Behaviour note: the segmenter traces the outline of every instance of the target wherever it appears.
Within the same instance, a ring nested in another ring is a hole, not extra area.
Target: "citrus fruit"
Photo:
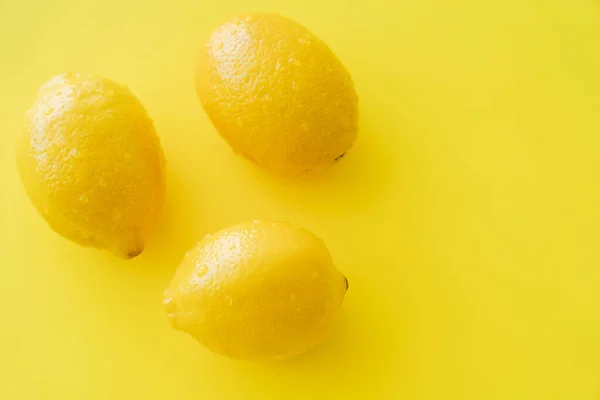
[[[185,331],[212,351],[232,358],[255,361],[281,360],[302,353],[319,343],[328,333],[337,315],[348,286],[345,276],[337,270],[323,241],[307,230],[286,222],[253,221],[230,227],[207,236],[186,254],[165,294],[165,305],[171,325],[178,330]]]
[[[41,87],[34,105],[26,114],[26,122],[17,144],[17,162],[22,181],[29,197],[51,228],[65,237],[82,245],[108,249],[125,258],[135,257],[143,250],[146,236],[153,228],[163,203],[165,182],[163,152],[152,122],[140,102],[126,87],[106,78],[86,73],[65,73],[54,77]]]
[[[198,53],[196,75],[196,90],[204,110],[220,134],[237,153],[278,174],[295,174],[333,164],[349,150],[357,137],[358,125],[358,100],[351,77],[346,69],[328,46],[303,26],[283,16],[267,13],[250,13],[235,17],[217,28]]]

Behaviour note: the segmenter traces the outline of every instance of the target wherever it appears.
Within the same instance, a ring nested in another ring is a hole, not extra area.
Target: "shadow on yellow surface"
[[[390,185],[395,177],[396,168],[392,166],[394,158],[406,160],[406,155],[401,148],[395,149],[383,148],[382,143],[377,137],[399,133],[375,131],[369,127],[368,121],[362,120],[358,139],[354,147],[341,159],[329,168],[315,172],[309,172],[293,178],[277,177],[264,170],[253,165],[249,162],[242,160],[244,172],[252,182],[256,184],[276,201],[297,207],[302,210],[336,213],[341,214],[355,212],[369,208],[380,199],[382,193],[390,189]]]
[[[57,0],[50,2],[4,0],[0,5],[0,170],[4,196],[0,206],[1,269],[0,274],[0,398],[8,400],[204,399],[225,400],[303,399],[516,400],[596,400],[600,391],[600,252],[600,166],[598,154],[600,147],[600,15],[596,1],[469,0],[286,2],[271,0],[208,2],[177,0],[169,2]],[[81,248],[54,234],[30,205],[19,182],[14,162],[13,139],[39,85],[55,73],[76,70],[95,72],[127,84],[147,108],[161,138],[167,158],[167,199],[160,225],[140,257],[127,263],[105,252]],[[361,130],[355,147],[332,170],[297,181],[275,178],[232,153],[206,118],[194,93],[193,69],[195,48],[218,22],[245,10],[276,10],[306,25],[331,46],[353,75],[360,100]],[[323,238],[351,286],[339,328],[326,343],[293,361],[269,366],[240,363],[210,354],[189,336],[168,327],[161,296],[184,253],[208,232],[250,219],[285,219],[301,224]]]

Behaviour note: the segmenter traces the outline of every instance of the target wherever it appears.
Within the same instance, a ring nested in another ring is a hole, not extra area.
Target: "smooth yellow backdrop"
[[[287,1],[279,0],[163,1],[1,0],[0,5],[0,169],[2,196],[0,211],[0,400],[218,399],[600,400],[600,3],[596,0],[387,0]],[[38,87],[52,75],[65,71],[93,71],[129,85],[153,117],[168,159],[168,194],[162,223],[141,257],[128,263],[102,251],[81,248],[52,233],[27,199],[16,172],[13,145],[25,111],[32,103]],[[354,149],[331,172],[297,181],[276,179],[233,154],[216,133],[195,98],[193,78],[195,50],[216,24],[236,13],[252,10],[278,11],[306,25],[332,47],[354,76],[361,107],[360,137]],[[338,330],[327,343],[306,355],[282,365],[261,366],[229,361],[209,353],[189,337],[169,328],[161,304],[162,293],[185,251],[209,231],[254,218],[287,219],[305,226],[324,238],[351,284]]]

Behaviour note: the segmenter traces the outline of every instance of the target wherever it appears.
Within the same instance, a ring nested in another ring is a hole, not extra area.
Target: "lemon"
[[[198,53],[196,76],[196,90],[204,110],[218,131],[235,152],[276,173],[287,175],[315,169],[332,164],[349,150],[357,138],[358,124],[358,100],[351,77],[346,69],[328,46],[303,26],[283,16],[267,13],[251,13],[236,17],[218,27]]]
[[[339,310],[347,289],[347,279],[334,266],[330,254],[322,240],[303,228],[284,222],[255,221],[227,228],[207,236],[186,254],[165,294],[165,305],[171,325],[175,328],[188,333],[212,351],[232,358],[255,361],[279,360],[299,354],[316,345],[326,336]]]
[[[135,257],[143,250],[146,236],[153,228],[162,206],[165,186],[163,152],[152,122],[136,97],[124,86],[103,77],[85,73],[65,73],[52,78],[41,87],[34,105],[26,114],[26,122],[17,144],[17,161],[20,175],[28,196],[52,229],[65,237],[82,245],[108,249],[125,258]]]

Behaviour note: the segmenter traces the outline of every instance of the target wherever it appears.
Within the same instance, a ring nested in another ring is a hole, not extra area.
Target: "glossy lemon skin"
[[[283,359],[302,353],[319,343],[327,335],[341,306],[347,287],[347,279],[337,270],[323,241],[305,229],[286,222],[255,221],[227,228],[207,236],[186,254],[165,294],[165,304],[169,320],[173,327],[188,333],[212,351],[232,358],[256,361],[265,361]]]
[[[220,134],[236,152],[275,173],[283,175],[292,175],[330,165],[341,158],[352,146],[358,135],[358,99],[350,74],[328,46],[303,26],[281,15],[266,13],[249,13],[234,18],[218,27],[198,53],[196,77],[196,89],[205,111]]]
[[[26,121],[17,145],[17,165],[23,184],[30,199],[52,229],[67,238],[82,245],[108,249],[125,258],[135,257],[144,249],[146,237],[153,228],[162,208],[165,184],[163,152],[152,122],[140,102],[126,87],[106,78],[86,73],[65,73],[52,78],[41,87],[34,105],[26,114]]]

